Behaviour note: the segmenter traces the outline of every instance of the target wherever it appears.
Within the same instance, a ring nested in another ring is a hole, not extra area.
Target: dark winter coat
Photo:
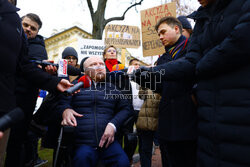
[[[165,79],[169,80],[172,79],[188,78],[196,76],[198,80],[197,87],[197,95],[199,107],[198,112],[199,119],[198,126],[199,134],[198,141],[198,167],[250,167],[250,161],[249,157],[250,151],[250,64],[250,52],[249,48],[250,44],[250,1],[242,0],[217,0],[211,5],[204,8],[201,7],[192,17],[196,20],[196,23],[187,54],[185,58],[154,68],[154,70],[165,69]]]
[[[16,106],[14,93],[15,87],[15,76],[18,57],[21,51],[22,45],[22,33],[21,35],[22,30],[19,16],[15,12],[19,10],[13,6],[6,0],[0,0],[0,37],[1,35],[0,42],[0,53],[1,57],[0,66],[0,89],[1,93],[0,100],[0,116],[5,113],[12,109]]]
[[[36,68],[34,65],[27,60],[27,56],[25,51],[27,46],[26,41],[21,25],[21,21],[19,17],[16,13],[18,9],[12,5],[6,0],[1,0],[0,3],[0,54],[2,58],[0,62],[0,88],[1,92],[0,101],[0,113],[5,113],[12,109],[16,106],[16,97],[14,92],[16,84],[15,77],[17,71],[21,72],[28,80],[41,87],[50,90],[55,89],[59,81],[59,79],[49,76],[45,74],[41,74],[41,69]]]
[[[17,104],[22,108],[25,113],[29,123],[29,121],[30,121],[35,108],[36,102],[38,95],[39,91],[39,87],[38,87],[24,77],[24,75],[20,72],[19,71],[16,79],[17,81],[16,96],[17,94]],[[43,60],[47,59],[47,51],[46,53],[43,37],[39,35],[36,36],[36,37],[32,39],[28,39],[28,52],[27,56],[29,61],[34,60]]]
[[[133,114],[130,109],[131,107],[129,103],[126,99],[122,99],[121,92],[116,90],[113,84],[103,82],[103,83],[92,84],[90,88],[82,88],[79,93],[75,94],[74,96],[64,97],[59,103],[58,110],[62,113],[65,109],[70,108],[80,114],[83,114],[83,117],[77,117],[77,126],[75,131],[74,142],[77,145],[89,145],[93,147],[98,147],[101,138],[104,132],[106,127],[109,122],[113,123],[116,127],[118,131],[126,119]]]
[[[28,54],[30,59],[33,60],[47,60],[48,58],[47,53],[45,49],[45,45],[43,37],[41,35],[37,35],[35,38],[29,39],[28,40],[28,47],[29,49]]]
[[[158,127],[159,133],[159,138],[165,140],[171,141],[192,140],[196,140],[197,136],[197,112],[194,104],[191,97],[192,93],[193,82],[187,81],[189,82],[181,81],[168,81],[164,80],[159,84],[158,84],[155,91],[160,93],[162,97],[159,106],[159,123]],[[180,58],[184,56],[186,52],[186,49],[184,49],[177,54],[176,57],[172,58],[172,54],[170,54],[169,49],[182,43],[183,47],[185,45],[186,39],[184,36],[181,36],[175,44],[171,46],[165,48],[166,52],[157,60],[157,66]]]

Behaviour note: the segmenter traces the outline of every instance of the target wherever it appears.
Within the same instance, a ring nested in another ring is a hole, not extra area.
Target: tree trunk
[[[92,33],[93,39],[102,39],[102,37],[103,31],[105,27],[104,22],[105,24],[105,20],[102,13],[96,12],[94,17],[93,18],[93,26]]]
[[[124,20],[126,12],[133,7],[137,5],[141,5],[141,4],[143,0],[139,0],[141,1],[137,3],[136,2],[130,6],[126,9],[121,17],[113,17],[106,20],[105,20],[104,16],[105,14],[106,4],[108,0],[99,0],[97,9],[94,13],[91,0],[87,0],[87,2],[91,16],[93,25],[92,33],[93,39],[102,39],[103,29],[104,31],[105,26],[110,22],[116,20]]]

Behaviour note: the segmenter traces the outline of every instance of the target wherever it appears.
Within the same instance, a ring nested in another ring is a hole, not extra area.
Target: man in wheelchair
[[[72,96],[68,96],[61,99],[58,106],[59,111],[62,113],[62,125],[73,126],[75,127],[73,138],[74,146],[72,158],[73,167],[92,167],[96,166],[100,159],[105,166],[125,167],[129,167],[129,161],[121,146],[115,138],[115,133],[119,130],[122,125],[133,113],[131,110],[132,106],[127,100],[122,97],[122,93],[112,84],[105,81],[106,73],[106,69],[103,60],[98,57],[90,57],[84,62],[85,74],[91,78],[92,83],[89,88],[81,88],[80,92]]]

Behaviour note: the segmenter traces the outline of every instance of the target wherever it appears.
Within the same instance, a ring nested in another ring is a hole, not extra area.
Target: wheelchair
[[[60,132],[58,139],[58,142],[54,158],[54,162],[53,167],[72,167],[72,163],[73,147],[74,147],[72,138],[75,128],[76,127],[68,126],[62,126]],[[135,133],[131,133],[127,132],[126,128],[122,130],[128,135],[124,135],[132,146],[133,144],[135,148],[137,144],[137,136]],[[131,117],[127,120],[126,120],[122,127],[126,127],[130,124],[134,123],[135,119],[135,117]],[[105,167],[100,160],[98,162],[96,167]]]
[[[54,162],[53,167],[73,167],[72,164],[73,145],[73,141],[72,138],[75,128],[70,126],[62,126],[60,132],[60,134],[58,138],[58,146],[57,144],[56,152],[54,158]],[[99,160],[96,167],[105,167]]]
[[[75,128],[70,126],[62,126],[60,132],[58,139],[58,143],[55,154],[54,158],[54,162],[53,167],[72,167],[72,158],[71,156],[73,152],[73,143],[72,138],[74,131]]]

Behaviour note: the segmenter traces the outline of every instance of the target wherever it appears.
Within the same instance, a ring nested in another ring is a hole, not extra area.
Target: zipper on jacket
[[[97,144],[97,148],[99,145],[98,140],[99,142],[98,138],[97,125],[96,111],[96,84],[98,83],[94,83],[95,90],[94,93],[94,112],[95,126],[95,132]]]

